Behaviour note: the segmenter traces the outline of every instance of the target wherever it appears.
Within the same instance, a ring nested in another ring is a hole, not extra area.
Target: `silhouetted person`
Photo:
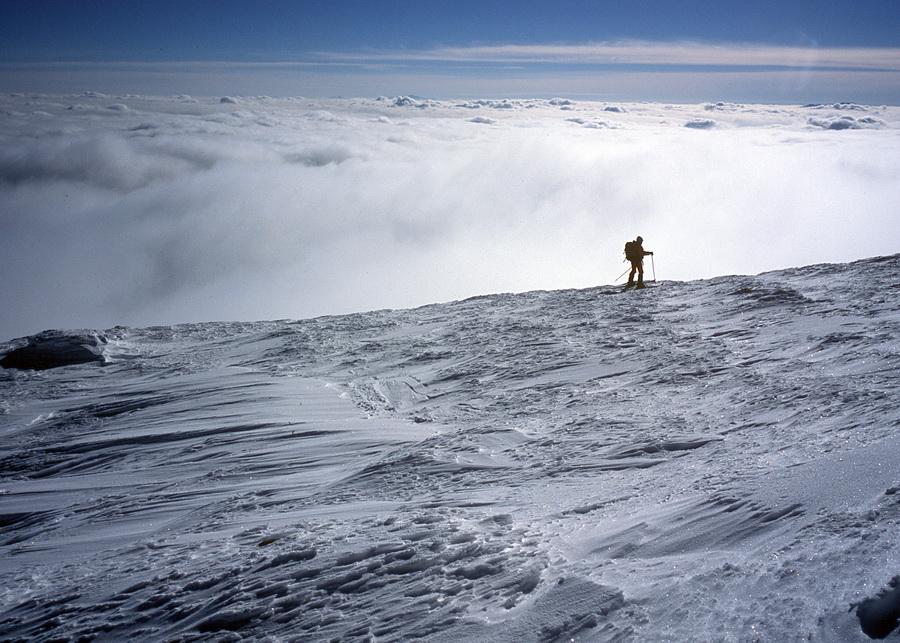
[[[625,249],[626,259],[631,262],[631,269],[626,287],[635,286],[634,277],[636,272],[638,276],[636,288],[644,288],[643,277],[643,257],[647,255],[652,255],[652,252],[644,250],[642,245],[643,239],[639,235],[635,240],[625,243]]]

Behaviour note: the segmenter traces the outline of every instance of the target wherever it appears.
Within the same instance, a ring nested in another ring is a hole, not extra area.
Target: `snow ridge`
[[[863,641],[894,626],[877,616],[893,604],[900,559],[898,334],[900,330],[900,254],[840,265],[829,264],[694,282],[663,282],[654,290],[622,292],[614,287],[494,295],[418,308],[292,321],[199,324],[104,331],[107,361],[37,369],[0,370],[0,573],[0,626],[4,641],[99,640],[459,641]],[[26,337],[0,346],[8,354],[28,342]]]

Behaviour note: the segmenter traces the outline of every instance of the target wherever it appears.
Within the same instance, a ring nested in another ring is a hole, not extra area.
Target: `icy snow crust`
[[[764,274],[661,284],[654,290],[623,292],[614,287],[490,296],[414,309],[289,321],[104,330],[106,366],[83,364],[51,369],[1,371],[0,626],[3,640],[528,641],[867,641],[850,606],[877,594],[900,570],[900,387],[900,260],[900,255],[841,265],[819,265]]]

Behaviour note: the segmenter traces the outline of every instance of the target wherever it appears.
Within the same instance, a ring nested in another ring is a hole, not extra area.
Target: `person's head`
[[[638,243],[642,243],[643,240],[641,236],[638,236],[636,239],[636,240]]]

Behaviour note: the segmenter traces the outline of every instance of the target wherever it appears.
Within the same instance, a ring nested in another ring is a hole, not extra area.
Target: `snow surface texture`
[[[862,603],[870,632],[889,632],[897,603],[890,579],[900,573],[900,345],[900,260],[898,256],[693,282],[664,282],[654,289],[625,292],[616,287],[487,296],[415,309],[275,322],[206,324],[68,333],[70,339],[99,336],[107,365],[86,364],[43,370],[0,370],[0,575],[0,632],[7,641],[95,640],[462,641],[868,641],[851,606]],[[0,347],[7,352],[27,342],[17,339]]]
[[[301,318],[387,308],[404,308],[492,293],[577,288],[613,281],[622,270],[622,245],[640,234],[654,253],[659,278],[683,281],[891,254],[900,246],[897,206],[900,195],[900,107],[863,105],[615,104],[564,99],[435,101],[406,97],[337,100],[120,96],[0,95],[0,338],[21,336],[49,328],[98,328],[231,320]]]

